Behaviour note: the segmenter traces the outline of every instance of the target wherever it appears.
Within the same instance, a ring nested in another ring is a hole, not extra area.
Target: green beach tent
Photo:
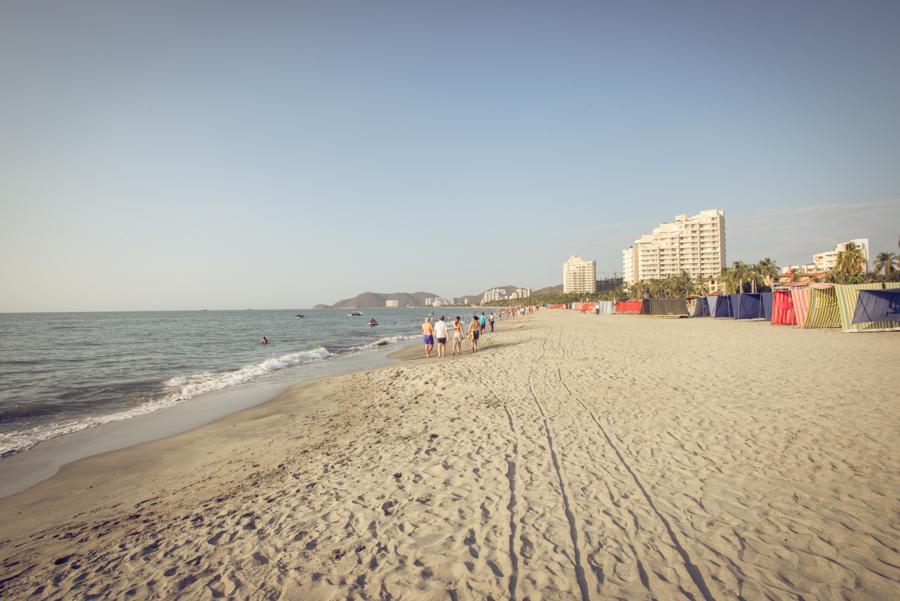
[[[841,328],[841,317],[834,285],[830,284],[811,284],[809,288],[809,304],[803,328]]]
[[[900,288],[900,282],[888,282],[884,283],[876,282],[871,283],[852,285],[835,285],[836,297],[839,308],[841,326],[844,332],[857,332],[885,330],[896,330],[900,328],[896,322],[886,321],[878,321],[858,323],[854,324],[853,321],[860,290],[875,290]]]

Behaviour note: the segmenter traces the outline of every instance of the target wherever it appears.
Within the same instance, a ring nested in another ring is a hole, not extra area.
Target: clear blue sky
[[[729,262],[770,256],[780,263],[801,262],[845,239],[868,236],[874,249],[896,251],[900,225],[900,2],[508,3],[468,2],[67,2],[3,1],[0,16],[0,311],[304,307],[366,291],[428,290],[444,295],[471,293],[499,283],[538,287],[561,281],[561,262],[574,253],[597,259],[599,271],[621,271],[621,249],[664,219],[709,208],[726,210]]]

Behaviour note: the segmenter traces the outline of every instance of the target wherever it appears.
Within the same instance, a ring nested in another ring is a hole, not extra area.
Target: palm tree
[[[900,270],[900,256],[889,252],[881,252],[875,257],[874,268],[875,272],[882,271],[884,272],[885,277],[889,277],[893,271]]]
[[[832,271],[836,278],[845,281],[862,273],[865,260],[862,249],[852,242],[848,242],[843,250],[839,252],[835,267]]]
[[[744,293],[744,282],[750,279],[750,271],[748,265],[740,261],[734,261],[731,270],[732,271],[734,280],[738,285],[735,291],[737,293]]]
[[[771,287],[774,282],[774,280],[779,274],[778,268],[774,260],[768,257],[766,257],[758,262],[756,266],[756,270],[763,280],[764,285]]]

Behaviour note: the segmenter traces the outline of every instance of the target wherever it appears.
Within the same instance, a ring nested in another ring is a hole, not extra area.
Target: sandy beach
[[[441,360],[419,359],[297,386],[276,399],[186,433],[71,463],[53,478],[0,502],[0,595],[5,599],[458,599],[892,599],[900,597],[900,409],[897,401],[900,336],[796,329],[755,322],[582,315],[567,311],[551,311],[501,323],[479,353]]]

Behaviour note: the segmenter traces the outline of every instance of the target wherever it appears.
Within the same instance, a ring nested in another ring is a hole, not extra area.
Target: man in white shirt
[[[448,327],[444,320],[444,316],[442,316],[434,325],[435,338],[436,338],[438,354],[438,358],[444,357],[445,351],[445,347],[448,336]]]

